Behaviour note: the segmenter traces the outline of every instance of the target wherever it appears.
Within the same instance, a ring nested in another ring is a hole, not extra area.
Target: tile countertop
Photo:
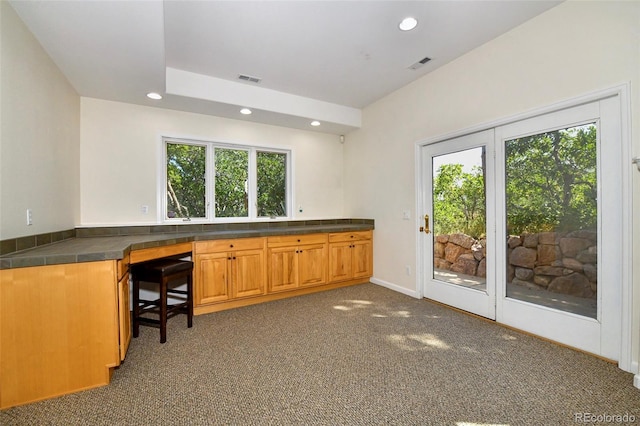
[[[31,249],[0,256],[0,269],[8,269],[26,267],[120,259],[124,258],[130,251],[188,242],[221,239],[259,237],[282,235],[296,235],[314,233],[322,233],[360,231],[370,230],[374,229],[373,224],[344,224],[314,225],[258,228],[241,230],[231,230],[172,233],[162,233],[139,235],[102,236],[90,237],[77,237]]]

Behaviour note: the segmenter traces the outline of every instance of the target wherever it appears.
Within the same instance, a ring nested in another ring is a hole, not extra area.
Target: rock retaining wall
[[[508,250],[507,275],[508,282],[518,285],[581,297],[594,298],[597,293],[597,235],[595,231],[580,230],[566,233],[547,232],[510,236],[507,241]],[[436,235],[434,245],[434,268],[479,277],[486,277],[486,239],[476,240],[465,234]]]

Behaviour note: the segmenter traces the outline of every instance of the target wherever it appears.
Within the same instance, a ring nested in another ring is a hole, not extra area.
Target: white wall
[[[1,1],[0,6],[1,73],[0,85],[0,240],[74,228],[79,220],[79,171],[80,99],[76,92],[19,18],[7,1]],[[26,211],[29,207],[33,212],[33,225],[26,226]]]
[[[190,113],[88,98],[81,98],[81,226],[157,223],[158,189],[161,136],[185,137],[198,139],[291,149],[293,153],[294,167],[294,214],[297,219],[343,218],[343,147],[337,136]],[[149,211],[146,215],[141,212],[141,205],[149,205]],[[298,212],[298,205],[303,205],[303,213]]]
[[[348,135],[345,145],[345,215],[372,217],[376,222],[374,249],[374,275],[376,279],[409,294],[417,295],[416,276],[405,274],[405,265],[416,271],[417,222],[414,217],[416,192],[414,151],[416,142],[503,118],[630,81],[632,92],[631,106],[633,155],[640,155],[640,2],[593,2],[569,1],[558,6],[369,106],[363,112],[363,128]],[[633,202],[634,277],[634,340],[640,335],[640,213],[640,196],[636,196]],[[634,195],[640,194],[640,172],[632,171]],[[412,221],[403,221],[401,212],[406,209],[412,211]],[[621,163],[632,168],[630,158]],[[637,342],[634,346],[638,359]]]

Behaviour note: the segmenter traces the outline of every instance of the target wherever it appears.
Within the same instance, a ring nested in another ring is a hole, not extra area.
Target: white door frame
[[[442,135],[432,137],[416,142],[414,149],[415,168],[416,172],[415,181],[416,195],[415,228],[417,236],[416,241],[416,292],[419,298],[425,297],[423,286],[425,274],[424,260],[427,252],[425,240],[418,232],[423,215],[422,208],[424,203],[422,186],[425,174],[432,172],[423,170],[422,147],[427,145],[502,126],[537,116],[616,96],[620,103],[621,147],[622,157],[620,161],[622,180],[622,239],[621,243],[623,253],[632,253],[632,170],[636,168],[631,162],[631,132],[630,83],[624,83],[613,87],[589,93],[579,97],[570,99],[514,115]],[[632,334],[633,305],[632,294],[632,256],[621,257],[621,277],[622,281],[621,296],[621,342],[619,368],[627,372],[638,373],[638,360],[633,358],[633,343],[637,343]],[[640,382],[640,377],[636,376],[637,381]],[[495,231],[487,229],[487,233]]]

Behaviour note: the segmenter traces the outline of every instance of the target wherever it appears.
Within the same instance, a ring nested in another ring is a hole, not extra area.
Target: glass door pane
[[[486,166],[485,147],[482,146],[432,157],[432,183],[433,227],[433,279],[486,292],[486,217],[485,172]]]
[[[505,141],[506,229],[506,297],[512,298],[592,318],[597,318],[598,269],[597,210],[597,125],[593,122],[513,139]]]

